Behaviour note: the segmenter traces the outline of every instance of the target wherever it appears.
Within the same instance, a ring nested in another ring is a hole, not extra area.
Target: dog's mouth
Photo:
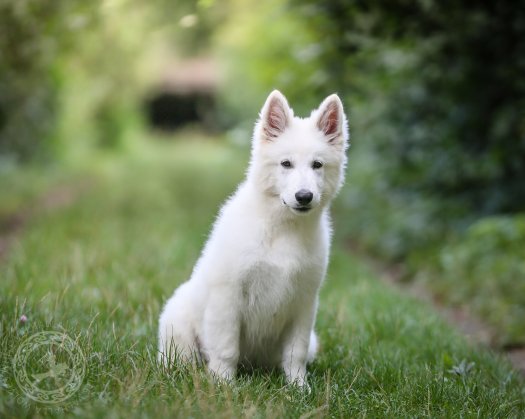
[[[311,210],[313,208],[309,206],[300,206],[298,207],[294,207],[293,209],[301,213],[305,213]]]
[[[282,202],[285,206],[289,207],[293,212],[304,213],[302,214],[309,212],[312,208],[313,207],[309,205],[299,206],[295,206],[295,207],[288,205],[284,199],[283,198]]]

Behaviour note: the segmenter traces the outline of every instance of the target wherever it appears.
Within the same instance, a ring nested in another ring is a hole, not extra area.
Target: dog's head
[[[341,101],[336,94],[332,94],[323,101],[318,109],[314,110],[308,118],[296,118],[285,97],[276,89],[268,97],[262,109],[259,120],[255,127],[249,177],[256,180],[256,186],[262,188],[260,192],[280,200],[281,204],[286,206],[295,214],[306,214],[317,207],[324,206],[336,195],[344,180],[344,171],[346,163],[346,149],[348,145],[348,135],[347,122]]]

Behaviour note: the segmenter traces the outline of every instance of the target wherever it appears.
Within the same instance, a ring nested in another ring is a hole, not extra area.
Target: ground
[[[2,252],[0,291],[1,323],[0,354],[0,417],[59,416],[65,414],[84,417],[116,416],[139,417],[316,417],[413,416],[522,417],[525,413],[525,387],[523,379],[504,358],[469,342],[451,326],[431,307],[380,280],[364,259],[353,254],[347,245],[349,239],[336,234],[346,214],[337,213],[334,222],[336,235],[328,277],[322,292],[317,327],[321,345],[319,357],[309,368],[310,395],[286,384],[280,371],[242,371],[233,383],[214,383],[202,368],[176,366],[167,371],[156,364],[156,328],[162,304],[190,273],[220,204],[242,179],[249,153],[222,140],[192,136],[191,140],[137,145],[125,155],[98,157],[95,163],[67,174],[9,173],[0,182],[6,193],[0,214],[24,214],[14,227],[6,221],[2,230],[9,232],[8,248]],[[79,345],[86,359],[86,372],[79,390],[63,403],[41,404],[27,397],[16,381],[12,363],[18,349],[29,336],[41,331],[63,331]]]

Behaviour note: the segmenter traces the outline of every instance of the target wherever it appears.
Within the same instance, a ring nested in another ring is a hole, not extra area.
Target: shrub
[[[501,344],[525,344],[525,338],[525,267],[525,213],[514,216],[502,216],[485,218],[473,224],[462,238],[451,244],[445,246],[439,253],[436,272],[431,277],[434,287],[447,293],[453,301],[460,302],[470,300],[474,309],[498,329]]]

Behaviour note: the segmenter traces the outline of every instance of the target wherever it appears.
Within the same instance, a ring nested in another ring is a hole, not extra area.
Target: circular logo
[[[48,331],[34,334],[24,341],[18,349],[13,360],[14,376],[19,387],[26,396],[38,402],[51,404],[63,402],[74,394],[81,386],[86,370],[86,363],[84,355],[79,346],[70,337],[63,333]]]

